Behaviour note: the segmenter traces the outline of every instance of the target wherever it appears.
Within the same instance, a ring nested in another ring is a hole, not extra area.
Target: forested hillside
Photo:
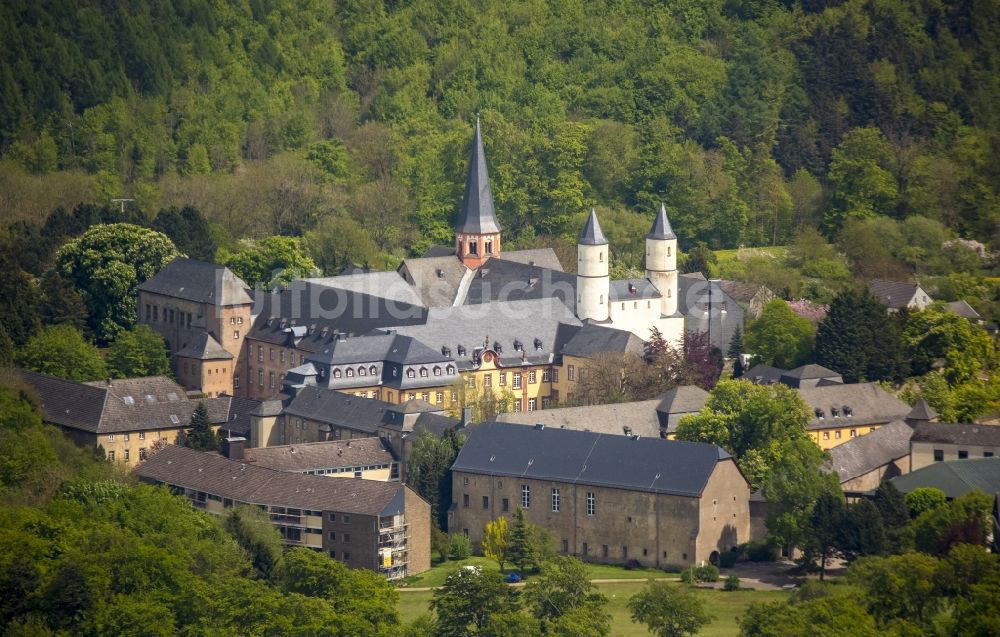
[[[849,217],[929,217],[965,237],[996,244],[1000,223],[1000,3],[995,0],[849,0],[845,2],[682,0],[666,2],[591,1],[349,0],[251,0],[243,4],[203,0],[140,0],[126,3],[10,0],[0,6],[0,208],[3,218],[40,222],[56,206],[131,196],[150,218],[162,207],[194,205],[231,238],[305,233],[333,225],[357,236],[365,256],[411,253],[450,239],[449,223],[459,203],[472,121],[480,112],[498,209],[510,245],[531,245],[573,235],[587,205],[602,206],[612,237],[642,231],[662,198],[686,247],[703,240],[713,248],[786,243],[800,226],[815,226],[833,239]]]

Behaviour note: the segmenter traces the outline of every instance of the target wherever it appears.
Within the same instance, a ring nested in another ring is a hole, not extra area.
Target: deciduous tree
[[[107,370],[105,362],[95,346],[85,340],[80,332],[66,324],[45,328],[28,341],[17,357],[18,364],[30,370],[74,381],[90,381],[107,378]]]
[[[627,603],[633,622],[644,624],[653,633],[659,637],[686,637],[695,635],[713,619],[706,610],[704,602],[693,592],[685,587],[661,581],[652,581],[646,588],[632,596]]]

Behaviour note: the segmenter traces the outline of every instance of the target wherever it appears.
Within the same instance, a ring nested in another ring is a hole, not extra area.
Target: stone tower
[[[578,240],[577,293],[577,315],[580,320],[591,319],[597,321],[606,321],[609,317],[608,297],[610,290],[608,242],[601,229],[594,209],[592,208],[588,219]]]
[[[459,218],[455,228],[455,253],[468,268],[479,268],[488,258],[500,255],[500,234],[501,230],[496,218],[478,117],[477,118],[466,184]]]
[[[677,250],[677,238],[671,227],[666,214],[665,206],[661,203],[659,211],[650,230],[646,237],[646,255],[645,259],[646,277],[654,284],[661,294],[661,316],[672,316],[677,312],[678,275],[676,266]]]

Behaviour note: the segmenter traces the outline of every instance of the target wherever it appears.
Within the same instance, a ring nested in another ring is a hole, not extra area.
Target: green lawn
[[[766,247],[759,247],[713,251],[717,258],[720,264],[743,257],[747,257],[755,255],[769,255],[777,259],[783,260],[788,255],[788,248],[785,246],[770,246]]]
[[[450,561],[440,564],[421,574],[407,578],[406,587],[435,587],[443,585],[446,577],[461,567],[467,565],[476,565],[483,569],[498,570],[497,562],[481,557],[472,557],[461,561]],[[679,574],[666,572],[650,568],[627,570],[620,566],[586,563],[589,579],[639,579],[644,580],[651,577],[656,578],[679,578]],[[511,571],[509,565],[505,571]]]
[[[729,592],[707,589],[697,589],[697,593],[705,599],[709,613],[714,616],[714,620],[699,634],[706,637],[734,637],[738,634],[737,618],[750,603],[780,601],[787,599],[789,593],[778,591],[741,591]],[[597,584],[598,589],[609,598],[608,609],[612,616],[612,635],[617,637],[646,636],[651,635],[643,626],[632,623],[626,605],[629,598],[645,586],[645,582],[632,582]],[[399,611],[403,620],[408,622],[428,611],[428,604],[432,597],[432,591],[408,592],[404,589],[400,591]]]

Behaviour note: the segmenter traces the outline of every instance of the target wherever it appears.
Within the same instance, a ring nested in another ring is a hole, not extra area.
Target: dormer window
[[[434,376],[441,376],[441,368],[436,366],[433,368],[433,372]]]
[[[353,368],[348,368],[347,367],[346,372],[347,377],[354,377],[354,372]]]
[[[816,418],[820,419],[824,419],[825,415],[824,411],[822,409],[816,408],[814,411]]]
[[[460,345],[457,348],[458,356],[461,357],[465,357],[466,355],[466,349],[464,346]]]
[[[543,344],[541,340],[542,339],[536,338],[534,340],[534,345],[536,350],[540,350],[543,348]]]
[[[844,405],[842,409],[845,417],[851,417],[853,414],[851,407]]]
[[[333,377],[336,378],[341,378],[342,374],[341,370],[336,368],[333,372]]]
[[[420,368],[419,372],[421,377],[427,377],[428,375],[428,370],[425,368]]]
[[[407,378],[414,378],[416,374],[414,370],[412,369],[408,369],[407,368],[406,373]]]
[[[523,345],[520,340],[515,340],[513,346],[514,344],[514,350],[517,351],[522,351],[523,349]]]
[[[447,374],[451,375],[455,373],[455,367],[451,365],[450,364],[447,368]]]
[[[832,407],[831,410],[831,416],[835,418],[838,418],[840,414],[839,415],[839,411],[836,407]]]
[[[369,371],[370,375],[374,376],[378,374],[377,366],[373,365],[369,367]]]
[[[366,370],[363,366],[358,368],[358,375],[361,376],[365,376],[366,374]]]

